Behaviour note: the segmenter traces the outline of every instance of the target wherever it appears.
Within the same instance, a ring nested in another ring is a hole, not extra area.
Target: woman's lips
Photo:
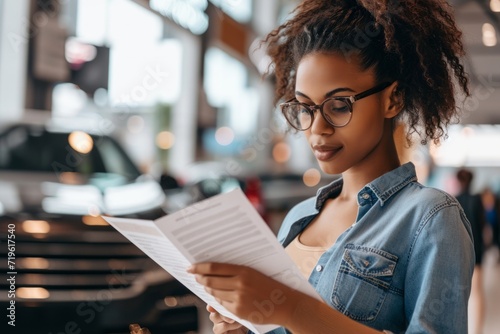
[[[314,154],[317,159],[321,161],[326,161],[331,159],[343,148],[341,147],[330,147],[318,146],[314,146],[313,149]]]

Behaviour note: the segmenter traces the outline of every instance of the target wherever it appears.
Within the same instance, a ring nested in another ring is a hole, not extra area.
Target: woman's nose
[[[322,135],[329,135],[333,133],[334,131],[334,127],[328,122],[327,122],[320,111],[319,106],[316,106],[314,111],[314,115],[311,127],[311,133]]]

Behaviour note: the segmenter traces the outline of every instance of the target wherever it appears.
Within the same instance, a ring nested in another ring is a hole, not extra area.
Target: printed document
[[[165,216],[154,221],[102,216],[105,220],[169,273],[205,302],[213,307],[220,313],[235,320],[256,333],[263,333],[279,327],[273,324],[258,325],[239,318],[227,310],[205,291],[203,286],[196,282],[194,275],[187,273],[186,269],[192,264],[204,262],[216,262],[236,264],[251,267],[274,279],[302,292],[321,300],[320,296],[303,276],[270,229],[239,188],[230,192],[218,195],[194,204],[172,214]]]

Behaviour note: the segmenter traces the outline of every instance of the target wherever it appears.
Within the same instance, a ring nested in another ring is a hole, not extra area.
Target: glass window
[[[451,167],[478,167],[476,166],[484,167],[488,166],[493,167],[500,166],[500,150],[496,149],[500,146],[500,125],[483,125],[453,125],[449,127],[448,132],[449,137],[438,146],[431,142],[430,153],[436,166]]]
[[[206,52],[205,59],[205,77],[204,88],[206,92],[209,104],[218,110],[217,121],[217,127],[228,127],[234,132],[235,136],[243,136],[255,131],[257,124],[259,97],[255,88],[250,85],[250,74],[247,68],[240,62],[223,51],[217,48],[211,48]]]
[[[3,14],[4,11],[3,6],[4,8],[3,0],[0,0],[0,19],[2,23],[4,21]],[[0,48],[1,46],[1,42],[3,37],[2,34],[2,24],[0,24]]]
[[[226,13],[237,21],[244,23],[251,21],[253,10],[253,5],[252,0],[211,0],[212,3],[223,10]]]
[[[76,36],[79,40],[96,45],[104,45],[110,47],[109,62],[109,77],[108,98],[111,106],[150,106],[160,103],[174,103],[180,95],[181,80],[182,48],[181,44],[177,39],[165,39],[165,27],[162,18],[143,7],[129,0],[87,0],[78,2],[78,7]]]
[[[90,43],[98,45],[103,45],[107,43],[107,34],[108,28],[107,19],[109,8],[109,1],[97,0],[86,0],[84,1],[78,1],[77,16],[76,35],[80,38]]]
[[[149,4],[152,9],[171,19],[179,25],[197,35],[203,34],[208,28],[208,16],[205,11],[208,5],[208,0],[150,0]]]

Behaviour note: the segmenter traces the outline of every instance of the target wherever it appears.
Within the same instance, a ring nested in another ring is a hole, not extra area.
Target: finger
[[[233,277],[221,276],[211,276],[196,274],[195,278],[197,282],[207,287],[215,289],[231,291],[236,289],[238,287],[238,283]]]
[[[151,334],[149,330],[146,328],[141,328],[139,324],[129,324],[130,334]]]
[[[234,323],[235,321],[235,320],[228,317],[224,316],[219,313],[215,312],[211,312],[209,316],[209,318],[214,324],[217,323],[223,322],[230,323]]]
[[[236,322],[236,320],[230,318],[222,315],[220,315],[220,316],[224,322],[231,324]]]
[[[135,334],[139,333],[140,329],[140,326],[137,324],[130,324],[129,326],[130,334]]]
[[[217,322],[221,322],[223,321],[229,323],[233,323],[236,321],[235,320],[225,316],[221,315],[216,309],[211,306],[207,304],[206,308],[209,313],[210,311],[210,313],[209,317],[211,321],[215,323]]]
[[[209,318],[212,322],[216,323],[223,322],[222,315],[220,313],[216,312],[211,312],[209,316]]]
[[[211,312],[209,316],[209,318],[214,324],[218,323],[223,322],[223,320],[220,314],[215,312]]]
[[[216,298],[218,302],[222,305],[223,302],[229,303],[233,303],[236,295],[234,291],[222,290],[214,289],[207,287],[205,287],[206,292]]]
[[[193,265],[187,269],[188,272],[194,274],[210,275],[223,276],[234,276],[238,274],[243,267],[243,266],[231,264],[223,263],[219,263],[209,262],[207,263],[201,263]]]
[[[216,333],[224,333],[238,329],[242,327],[242,325],[237,322],[235,322],[230,324],[228,323],[218,323],[213,326],[213,332]]]
[[[234,323],[235,321],[234,319],[224,316],[217,312],[211,312],[209,318],[215,323],[221,322]]]

